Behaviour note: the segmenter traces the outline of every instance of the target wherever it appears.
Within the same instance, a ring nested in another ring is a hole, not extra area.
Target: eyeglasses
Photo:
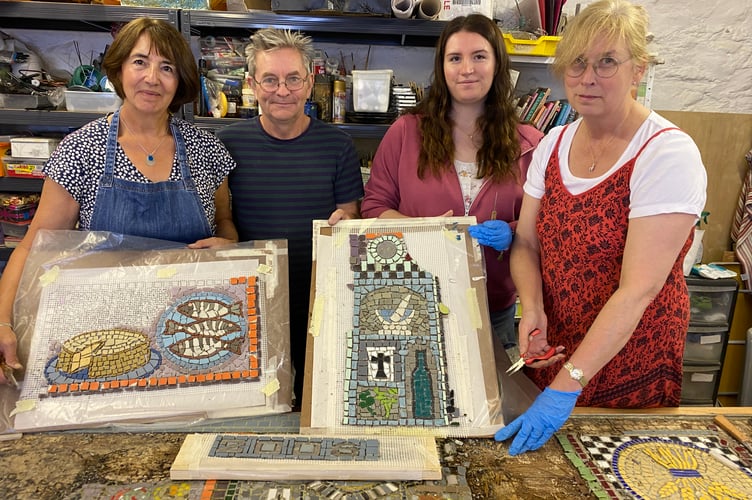
[[[612,57],[602,57],[592,64],[594,72],[598,77],[605,78],[609,78],[615,75],[618,70],[620,65],[627,61],[619,61]],[[591,64],[586,60],[582,58],[577,58],[567,67],[566,74],[571,77],[578,77],[582,75]]]
[[[260,81],[253,78],[256,83],[266,92],[276,92],[283,83],[289,91],[296,91],[302,89],[305,83],[307,75],[306,77],[294,76],[290,76],[284,81],[280,81],[278,78],[270,76],[265,77]]]

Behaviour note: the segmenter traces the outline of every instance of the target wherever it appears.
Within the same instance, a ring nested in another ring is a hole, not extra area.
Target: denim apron
[[[89,230],[114,232],[130,235],[187,243],[212,236],[211,229],[191,175],[184,141],[175,124],[170,121],[170,129],[175,141],[182,180],[151,183],[134,182],[116,178],[113,174],[116,158],[119,117],[119,110],[113,114],[108,135],[106,151],[105,170],[99,185]]]

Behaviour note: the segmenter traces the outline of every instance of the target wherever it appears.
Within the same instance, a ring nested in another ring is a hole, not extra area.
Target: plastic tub
[[[504,33],[503,36],[507,53],[511,55],[539,56],[546,57],[554,57],[556,48],[561,37],[557,36],[542,36],[534,40],[515,39],[511,34]]]
[[[104,113],[116,111],[122,103],[121,99],[113,92],[90,92],[65,90],[65,94],[66,110],[74,112],[99,112]]]
[[[385,112],[389,109],[390,98],[391,82],[393,71],[390,69],[386,70],[352,70],[353,82],[353,109],[357,112]]]

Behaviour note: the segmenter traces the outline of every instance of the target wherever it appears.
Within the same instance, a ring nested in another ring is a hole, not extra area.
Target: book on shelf
[[[548,121],[558,101],[547,101],[544,105],[541,112],[539,113],[537,118],[534,121],[535,127],[542,131],[543,131],[545,125]]]
[[[518,116],[521,120],[523,118],[529,109],[535,99],[536,95],[536,89],[531,89],[526,93],[520,96],[517,101],[516,108]]]
[[[539,107],[543,106],[551,91],[551,89],[546,87],[538,87],[535,95],[535,99],[527,112],[523,117],[523,121],[528,122],[532,122],[534,117],[537,112]]]

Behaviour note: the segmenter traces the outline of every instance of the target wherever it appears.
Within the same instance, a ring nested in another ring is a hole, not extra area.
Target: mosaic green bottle
[[[416,366],[412,373],[413,402],[414,418],[421,418],[425,419],[432,418],[432,407],[433,397],[432,390],[431,375],[426,365],[426,350],[416,351]]]

